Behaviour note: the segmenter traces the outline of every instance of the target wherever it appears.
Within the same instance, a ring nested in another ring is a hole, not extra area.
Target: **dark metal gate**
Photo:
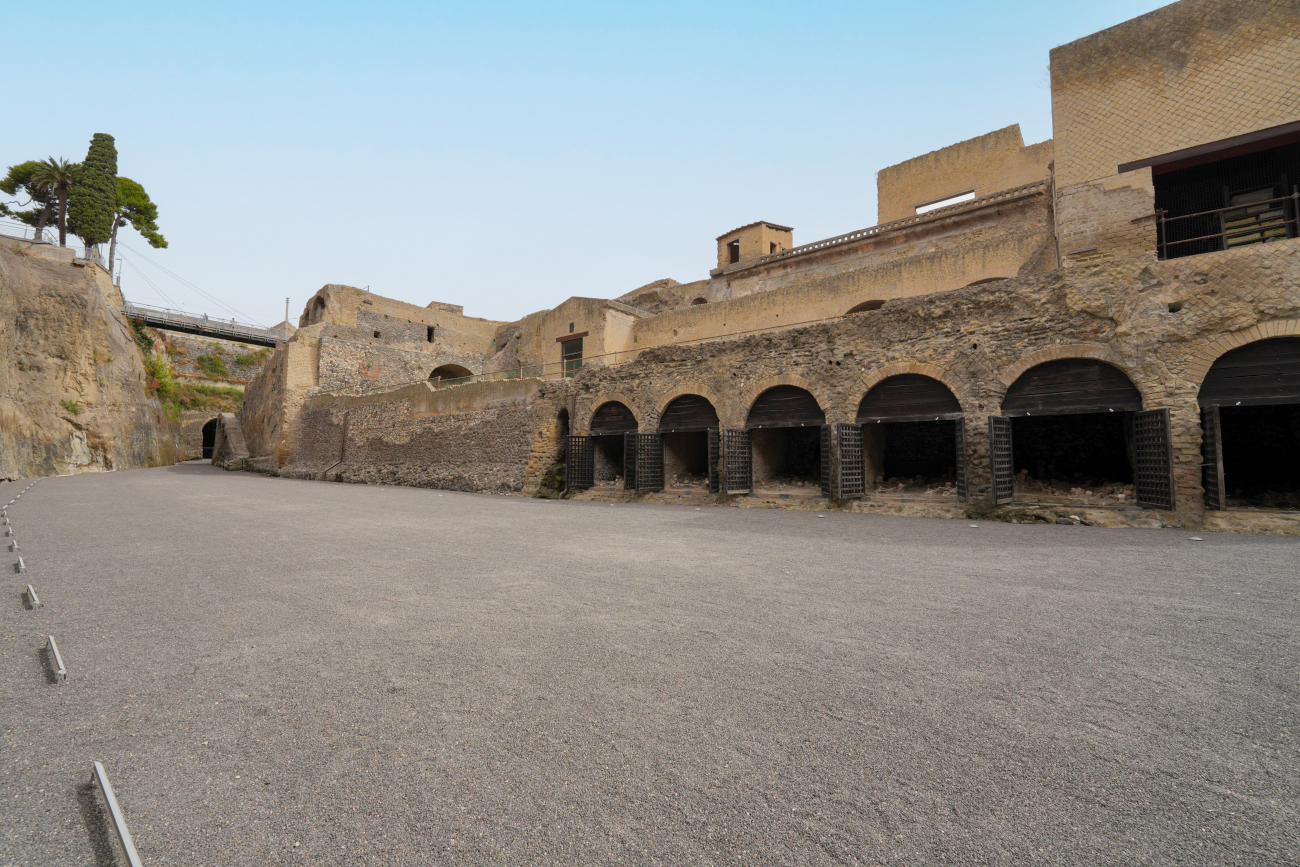
[[[1012,420],[1006,417],[990,416],[988,420],[989,426],[990,466],[992,485],[992,498],[994,506],[1012,502],[1014,495],[1013,451],[1012,436]]]
[[[593,447],[589,436],[571,435],[567,438],[566,457],[566,487],[570,489],[586,489],[594,486],[594,460]]]
[[[633,432],[624,434],[623,468],[624,490],[628,491],[637,490],[638,466],[638,440],[639,434]]]
[[[711,494],[719,494],[721,485],[721,475],[720,461],[721,457],[720,436],[718,428],[709,428],[707,432],[708,464],[708,470],[709,490]]]
[[[834,446],[834,425],[826,424],[821,426],[820,435],[820,458],[819,479],[821,495],[829,499],[834,495],[833,475],[835,463]]]
[[[655,432],[644,434],[629,434],[627,438],[635,438],[637,463],[635,486],[635,490],[662,491],[664,487],[663,448],[661,436]]]
[[[1226,510],[1224,494],[1224,477],[1219,406],[1209,406],[1201,410],[1202,434],[1202,454],[1203,458],[1202,473],[1205,507],[1211,510]]]
[[[837,424],[838,497],[842,499],[857,498],[865,495],[865,485],[862,426],[857,424],[842,424]]]
[[[959,501],[969,502],[969,494],[965,422],[963,418],[958,418],[953,421],[955,428],[956,462],[955,469],[957,494]]]
[[[1173,472],[1171,427],[1168,408],[1134,413],[1134,454],[1136,469],[1135,489],[1137,505],[1172,511],[1175,507],[1175,494]]]
[[[730,495],[752,492],[752,448],[749,429],[723,429],[722,434],[723,493]]]

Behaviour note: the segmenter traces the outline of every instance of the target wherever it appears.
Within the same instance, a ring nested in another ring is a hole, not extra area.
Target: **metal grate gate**
[[[566,487],[570,489],[586,489],[594,486],[594,457],[592,444],[589,436],[571,435],[567,438],[566,457]]]
[[[861,425],[840,423],[837,428],[838,486],[838,496],[842,499],[862,497],[865,493],[865,482],[863,456],[863,431]]]
[[[992,482],[992,498],[994,506],[1012,502],[1014,495],[1013,451],[1012,436],[1012,419],[1000,416],[989,416],[990,467]]]
[[[633,432],[624,434],[623,468],[624,490],[628,491],[637,490],[638,470],[638,440],[639,434]]]
[[[833,472],[835,466],[833,449],[834,445],[833,426],[829,424],[823,424],[820,431],[820,458],[819,479],[821,496],[828,498],[834,497]]]
[[[1202,473],[1205,507],[1211,510],[1226,510],[1224,494],[1224,478],[1220,416],[1218,405],[1202,408],[1201,415],[1203,440],[1202,445]]]
[[[710,494],[719,494],[721,485],[721,471],[720,464],[721,454],[719,429],[711,428],[707,430],[708,444],[708,468],[709,488]]]
[[[749,429],[723,429],[722,434],[723,492],[729,495],[752,492],[752,449]]]
[[[638,437],[637,451],[637,467],[636,490],[662,491],[664,487],[663,448],[661,435],[655,433],[628,435]]]
[[[958,418],[953,421],[955,428],[956,463],[955,468],[957,495],[960,502],[969,502],[969,494],[965,422],[963,418]]]
[[[1134,413],[1134,454],[1136,469],[1135,489],[1137,505],[1172,511],[1175,507],[1174,481],[1172,471],[1172,442],[1168,409],[1159,409]]]

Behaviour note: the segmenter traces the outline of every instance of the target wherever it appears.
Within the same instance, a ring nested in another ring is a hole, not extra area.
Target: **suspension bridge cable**
[[[179,310],[179,306],[171,299],[151,280],[142,272],[128,258],[119,256],[119,260],[132,267],[133,271],[162,297],[169,306]]]
[[[266,326],[247,314],[227,305],[218,298],[210,294],[187,280],[148,258],[143,254],[119,240],[118,244],[142,259],[170,276],[210,301],[230,312],[243,317],[250,323],[266,328]]]

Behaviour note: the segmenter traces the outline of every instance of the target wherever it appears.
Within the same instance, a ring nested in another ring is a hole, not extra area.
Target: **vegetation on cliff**
[[[154,337],[141,320],[133,320],[131,324],[135,340],[143,356],[146,379],[145,386],[146,393],[157,396],[168,418],[176,422],[182,421],[184,411],[199,410],[217,412],[236,412],[242,407],[244,392],[239,388],[192,383],[179,381],[166,353],[154,352]]]

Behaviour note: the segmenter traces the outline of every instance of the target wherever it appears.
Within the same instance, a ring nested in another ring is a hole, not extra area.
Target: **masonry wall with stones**
[[[472,383],[439,391],[417,383],[376,397],[318,394],[304,406],[295,460],[280,472],[286,477],[338,479],[355,482],[401,484],[442,489],[502,493],[535,488],[538,479],[557,459],[560,449],[557,408],[563,404],[564,385],[531,379]]]
[[[853,422],[860,399],[876,382],[898,373],[920,373],[944,381],[961,403],[965,419],[974,500],[987,500],[989,483],[987,425],[1015,378],[1035,365],[1059,358],[1096,358],[1125,371],[1142,395],[1145,409],[1170,409],[1178,508],[1166,520],[1191,527],[1202,519],[1200,416],[1196,398],[1201,380],[1218,354],[1252,340],[1300,332],[1300,240],[1167,261],[1146,254],[1123,262],[1028,276],[921,298],[903,299],[878,311],[818,325],[698,345],[664,346],[642,352],[636,361],[618,366],[585,368],[576,378],[552,384],[534,380],[476,384],[435,392],[423,385],[372,396],[318,395],[308,402],[294,471],[320,473],[339,460],[344,412],[349,413],[347,453],[335,471],[347,479],[499,491],[527,491],[547,468],[535,455],[546,452],[560,410],[572,406],[573,431],[583,433],[600,404],[617,399],[634,411],[642,431],[653,431],[666,404],[681,393],[701,394],[712,401],[724,427],[743,428],[749,408],[762,392],[780,383],[798,385],[814,394],[830,422]]]

